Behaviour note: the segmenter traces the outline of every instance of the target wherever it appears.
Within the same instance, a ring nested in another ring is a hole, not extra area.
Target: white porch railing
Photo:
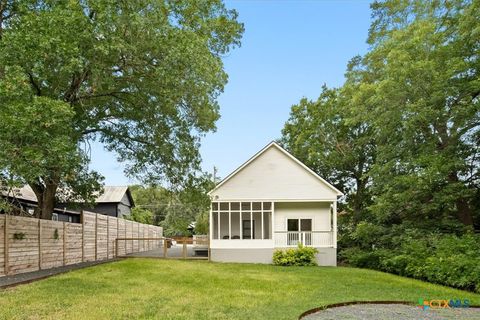
[[[326,231],[313,231],[309,232],[275,232],[275,247],[296,247],[300,243],[305,246],[320,247],[333,247],[333,237],[332,232]]]

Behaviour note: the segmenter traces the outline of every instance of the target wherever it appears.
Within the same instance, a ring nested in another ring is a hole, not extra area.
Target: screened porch
[[[267,240],[272,239],[273,221],[272,215],[273,209],[273,202],[212,202],[211,221],[211,228],[212,240]]]

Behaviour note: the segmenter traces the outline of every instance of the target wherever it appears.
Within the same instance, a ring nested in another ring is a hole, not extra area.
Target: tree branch
[[[33,88],[35,89],[37,96],[41,96],[41,90],[39,86],[35,81],[32,74],[29,72],[27,72],[28,76],[29,76],[29,80]]]
[[[112,91],[114,92],[105,93],[101,94],[89,95],[80,96],[75,98],[72,102],[76,102],[82,100],[86,100],[94,98],[104,97],[108,97],[109,96],[114,97],[118,99],[123,99],[116,95],[121,94],[129,94],[128,92],[116,91]]]

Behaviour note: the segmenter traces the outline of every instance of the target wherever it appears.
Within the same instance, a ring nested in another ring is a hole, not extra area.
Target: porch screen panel
[[[261,214],[263,214],[264,222],[264,239],[270,239],[272,238],[271,227],[271,212],[267,211],[265,211]]]
[[[255,202],[212,202],[212,235],[213,239],[226,240],[253,239],[272,239],[272,202]]]
[[[212,211],[212,223],[213,239],[219,239],[218,232],[218,211]]]
[[[262,212],[260,211],[253,211],[252,215],[254,223],[253,230],[253,239],[262,239]]]
[[[220,211],[220,239],[229,239],[229,222],[230,224],[229,217],[229,211]]]
[[[231,239],[240,239],[240,226],[241,228],[240,221],[240,212],[238,211],[232,211],[231,214]]]

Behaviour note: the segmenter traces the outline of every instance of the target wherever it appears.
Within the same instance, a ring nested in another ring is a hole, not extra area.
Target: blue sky
[[[355,55],[365,53],[368,47],[366,41],[370,20],[369,1],[358,0],[346,1],[257,1],[234,0],[225,2],[228,8],[235,8],[239,13],[239,20],[246,25],[241,48],[237,48],[224,57],[225,69],[229,76],[229,81],[223,93],[219,98],[221,118],[217,123],[217,131],[206,135],[202,141],[201,153],[203,170],[213,172],[213,165],[218,168],[219,177],[223,177],[240,165],[269,142],[281,136],[281,130],[289,115],[291,105],[297,103],[303,96],[313,100],[318,97],[322,85],[338,86],[343,83],[347,63]],[[98,171],[105,176],[106,185],[127,185],[135,182],[125,177],[122,164],[117,162],[115,155],[104,151],[101,145],[95,144],[92,149],[92,161],[91,168]]]

